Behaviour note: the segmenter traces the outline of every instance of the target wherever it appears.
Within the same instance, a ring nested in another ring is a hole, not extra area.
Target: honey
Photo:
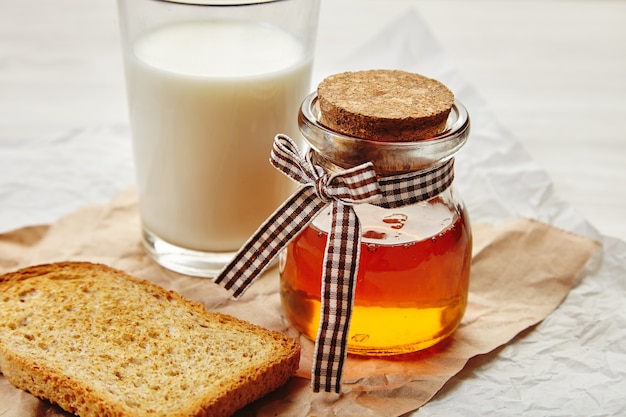
[[[361,251],[353,311],[348,338],[348,352],[366,355],[392,355],[412,352],[432,346],[452,333],[461,321],[466,305],[471,260],[472,242],[469,220],[462,205],[455,203],[452,188],[437,197],[419,204],[392,210],[368,205],[354,206],[361,223]],[[323,260],[331,214],[323,212],[290,243],[281,257],[281,295],[284,308],[293,325],[311,339],[315,339],[320,319],[320,296]]]
[[[397,71],[374,70],[326,78],[328,84],[305,97],[298,114],[298,125],[307,146],[302,154],[293,139],[281,134],[276,136],[270,160],[274,167],[302,186],[252,236],[216,281],[239,296],[279,253],[280,293],[284,310],[292,325],[315,342],[311,380],[313,391],[341,392],[341,380],[346,353],[381,356],[411,353],[430,347],[452,334],[461,322],[467,304],[472,250],[471,226],[465,207],[453,186],[455,155],[468,139],[470,124],[467,110],[444,85],[434,80]],[[410,86],[398,86],[398,78],[405,79]],[[373,103],[370,99],[386,96],[382,103]]]

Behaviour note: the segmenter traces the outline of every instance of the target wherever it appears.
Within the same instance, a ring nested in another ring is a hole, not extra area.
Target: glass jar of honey
[[[432,346],[451,334],[461,322],[467,303],[472,247],[472,236],[469,219],[465,206],[454,186],[450,185],[435,196],[416,203],[391,208],[370,204],[353,205],[361,226],[360,258],[347,345],[348,352],[365,355],[393,355],[413,352]],[[379,178],[399,178],[453,164],[454,156],[467,140],[470,122],[466,108],[456,99],[443,131],[432,138],[410,142],[397,142],[365,140],[331,130],[320,122],[320,111],[317,93],[312,93],[302,103],[298,119],[300,129],[309,146],[312,161],[330,172],[338,172],[371,160]],[[324,210],[287,246],[280,257],[281,297],[286,314],[296,328],[315,341],[320,320],[321,281],[324,253],[331,221],[330,210]]]

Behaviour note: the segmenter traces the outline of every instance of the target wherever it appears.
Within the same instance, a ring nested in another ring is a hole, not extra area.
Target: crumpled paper
[[[460,327],[450,338],[431,348],[417,353],[388,358],[371,358],[349,355],[344,375],[342,395],[312,393],[308,381],[313,353],[313,343],[291,327],[282,310],[279,295],[279,277],[275,268],[265,273],[240,300],[232,300],[228,293],[207,279],[184,276],[163,269],[147,256],[140,244],[140,224],[135,190],[131,188],[106,205],[90,206],[62,218],[52,225],[26,228],[0,235],[0,273],[30,265],[67,260],[100,262],[152,281],[202,303],[211,311],[219,311],[300,338],[303,348],[301,363],[297,375],[284,387],[240,411],[239,416],[257,415],[306,416],[311,415],[398,416],[418,408],[432,398],[445,383],[462,369],[470,358],[492,351],[547,317],[564,299],[599,246],[598,242],[533,220],[520,219],[498,226],[474,223],[474,250],[468,307]],[[2,377],[0,381],[0,394],[3,416],[38,416],[45,410],[45,415],[64,415],[59,409],[10,387]]]

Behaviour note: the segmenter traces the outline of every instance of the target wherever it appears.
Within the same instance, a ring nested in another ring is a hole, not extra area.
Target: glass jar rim
[[[470,129],[470,120],[468,112],[464,105],[456,98],[453,105],[444,130],[436,136],[416,141],[374,141],[343,134],[324,126],[319,120],[320,111],[316,91],[304,98],[298,116],[298,123],[301,131],[306,141],[316,153],[333,164],[343,168],[347,168],[371,161],[379,174],[388,175],[414,171],[422,169],[443,162],[452,157],[466,143]]]

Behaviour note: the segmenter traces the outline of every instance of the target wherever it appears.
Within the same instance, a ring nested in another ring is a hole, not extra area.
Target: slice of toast
[[[57,404],[67,411],[84,416],[229,416],[238,409],[284,384],[295,372],[299,364],[300,346],[296,340],[223,314],[208,312],[201,304],[189,301],[178,294],[104,265],[80,262],[66,262],[35,266],[0,276],[0,370],[12,385]]]

